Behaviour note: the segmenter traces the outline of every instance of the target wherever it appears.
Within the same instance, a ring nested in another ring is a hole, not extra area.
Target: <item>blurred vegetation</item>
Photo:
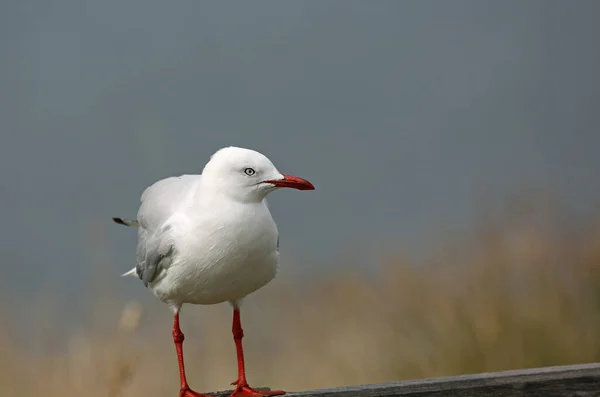
[[[280,278],[248,299],[242,311],[249,378],[252,385],[295,390],[521,368],[600,361],[600,218],[579,217],[534,198],[483,210],[470,236],[443,236],[424,261],[415,263],[392,251],[383,253],[375,276],[341,268],[333,274],[301,282]],[[0,396],[174,396],[178,388],[177,364],[171,338],[171,318],[168,309],[152,297],[140,304],[127,304],[105,291],[89,311],[93,321],[87,326],[67,334],[68,345],[45,355],[32,353],[10,340],[7,320],[0,323]],[[227,305],[198,308],[187,306],[182,314],[188,375],[192,387],[200,391],[223,390],[236,378],[235,352],[230,333],[231,312]]]

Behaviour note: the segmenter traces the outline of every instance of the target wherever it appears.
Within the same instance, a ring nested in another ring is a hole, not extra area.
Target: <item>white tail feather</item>
[[[131,276],[136,276],[137,278],[136,268],[134,268],[129,271],[121,275],[122,277]]]

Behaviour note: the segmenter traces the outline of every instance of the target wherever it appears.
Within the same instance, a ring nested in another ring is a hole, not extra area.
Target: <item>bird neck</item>
[[[259,204],[263,202],[268,192],[263,192],[252,189],[245,186],[242,187],[229,184],[222,180],[216,179],[209,179],[207,178],[201,182],[203,186],[201,190],[209,196],[211,200],[220,201],[231,201],[243,204]]]

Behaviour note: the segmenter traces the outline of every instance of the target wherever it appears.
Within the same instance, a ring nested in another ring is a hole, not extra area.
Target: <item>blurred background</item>
[[[249,380],[253,385],[294,390],[518,368],[600,361],[600,111],[599,1],[568,2],[549,0],[362,1],[346,0],[279,1],[3,0],[0,4],[0,158],[2,195],[0,239],[0,394],[28,396],[166,396],[178,392],[178,375],[171,334],[171,312],[136,280],[118,277],[134,265],[136,232],[111,223],[111,216],[135,217],[142,189],[160,178],[185,173],[199,173],[212,152],[228,144],[256,149],[271,158],[281,171],[310,179],[316,192],[276,192],[269,200],[281,233],[282,268],[278,279],[247,299],[243,311]],[[182,322],[190,383],[197,391],[225,390],[236,375],[229,306],[183,307]]]

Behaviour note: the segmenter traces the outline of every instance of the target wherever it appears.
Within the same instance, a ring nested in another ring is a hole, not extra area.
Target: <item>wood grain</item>
[[[543,397],[600,397],[600,363],[551,367],[496,372],[397,382],[326,389],[321,389],[299,392],[287,393],[287,397],[393,397],[397,396],[442,397],[470,397],[474,396],[491,397]],[[231,393],[230,390],[209,394],[224,397]]]

